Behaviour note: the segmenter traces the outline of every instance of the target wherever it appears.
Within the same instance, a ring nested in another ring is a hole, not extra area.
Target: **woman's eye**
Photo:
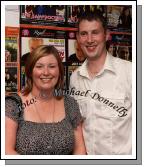
[[[53,65],[48,66],[51,68],[55,68],[55,66]]]
[[[36,66],[36,68],[42,68],[42,66]]]

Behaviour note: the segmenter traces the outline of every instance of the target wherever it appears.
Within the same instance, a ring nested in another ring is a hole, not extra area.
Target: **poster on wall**
[[[76,39],[76,32],[71,31],[69,32],[68,33],[68,54],[67,61],[68,65],[80,65],[84,62],[85,58],[85,57],[79,44]]]
[[[119,45],[118,47],[117,45],[117,51],[116,49],[117,54],[117,58],[118,57],[125,60],[132,61],[132,54],[131,50],[132,52],[132,47],[130,46],[123,46]]]
[[[6,95],[8,93],[15,92],[19,91],[20,86],[19,77],[19,28],[15,27],[5,27],[5,91]]]
[[[44,29],[37,29],[25,28],[21,28],[21,57],[21,86],[24,87],[25,85],[25,81],[26,81],[24,69],[27,59],[28,56],[30,56],[31,52],[36,48],[41,45],[51,45],[55,46],[59,53],[59,55],[64,65],[66,61],[65,51],[66,53],[65,44],[65,32],[63,31],[52,30]]]
[[[18,50],[18,42],[16,41],[18,41],[17,37],[8,36],[6,37],[5,38],[5,62],[17,62],[18,56],[17,58],[18,52],[17,54]]]
[[[132,46],[128,45],[124,45],[120,43],[116,45],[116,44],[111,41],[107,41],[107,49],[109,52],[110,53],[115,57],[118,57],[125,60],[132,61]]]
[[[68,5],[67,8],[67,22],[69,26],[76,26],[76,24],[80,15],[85,12],[93,11],[94,12],[96,11],[101,12],[105,17],[106,11],[106,6],[102,5]]]
[[[112,40],[111,38],[113,44],[116,45],[131,46],[132,44],[132,36],[128,34],[123,33],[117,34],[119,33],[115,34],[112,34],[111,36]]]
[[[58,50],[60,58],[61,58],[62,62],[65,62],[65,40],[63,39],[46,38],[28,37],[22,37],[21,40],[22,45],[21,50],[21,64],[24,65],[25,65],[26,61],[27,61],[27,57],[31,55],[29,54],[36,48],[41,45],[51,45],[56,46],[54,47]]]
[[[107,24],[109,28],[117,31],[119,30],[120,31],[131,31],[132,21],[132,14],[131,16],[132,11],[132,7],[127,5],[120,6],[119,4],[119,6],[115,5],[111,5],[107,6]]]
[[[47,25],[63,25],[65,22],[65,14],[66,10],[65,9],[65,5],[20,5],[20,24],[30,24]]]
[[[42,29],[23,28],[22,28],[21,29],[21,62],[23,66],[25,61],[26,61],[26,57],[30,55],[30,52],[38,46],[41,45],[45,44],[48,45],[54,45],[59,52],[59,54],[61,58],[62,62],[65,62],[65,32],[63,31],[54,30]]]
[[[18,74],[17,76],[18,70],[17,72],[17,67],[11,67],[13,66],[9,67],[6,67],[5,70],[5,91],[8,92],[17,92],[18,90],[18,78],[17,80],[18,76],[17,78]]]
[[[132,61],[132,37],[130,33],[129,33],[123,32],[125,33],[112,33],[110,38],[106,43],[107,50],[115,57],[120,57],[118,58],[124,59],[130,61]]]

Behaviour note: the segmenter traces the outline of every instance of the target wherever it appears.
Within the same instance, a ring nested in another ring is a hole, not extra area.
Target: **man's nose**
[[[87,42],[91,43],[92,41],[93,43],[93,38],[92,34],[88,34],[87,37]]]

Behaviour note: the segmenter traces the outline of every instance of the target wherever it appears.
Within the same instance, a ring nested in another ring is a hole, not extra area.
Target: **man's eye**
[[[85,36],[86,34],[86,32],[81,32],[80,34],[81,36]]]
[[[100,33],[97,31],[93,31],[93,33],[94,35]]]

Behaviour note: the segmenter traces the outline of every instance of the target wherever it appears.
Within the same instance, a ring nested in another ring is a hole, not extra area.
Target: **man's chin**
[[[97,60],[100,56],[96,54],[91,55],[87,56],[88,59],[91,60]]]

